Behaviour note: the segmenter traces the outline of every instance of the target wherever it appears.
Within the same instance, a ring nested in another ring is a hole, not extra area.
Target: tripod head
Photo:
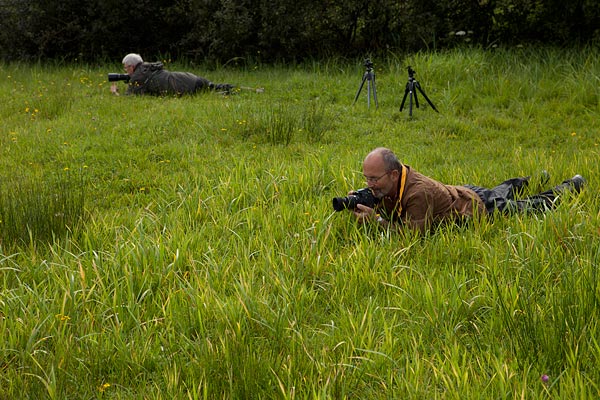
[[[414,77],[415,71],[411,68],[413,67],[409,66],[407,67],[409,79],[414,79]]]
[[[368,58],[364,60],[364,65],[367,71],[372,71],[374,66],[373,62],[369,59],[371,58]]]

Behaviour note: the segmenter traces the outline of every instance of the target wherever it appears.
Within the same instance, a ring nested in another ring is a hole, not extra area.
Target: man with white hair
[[[234,86],[230,84],[215,84],[204,78],[188,72],[174,72],[166,70],[161,62],[146,63],[139,54],[131,53],[124,57],[122,63],[129,78],[126,94],[166,96],[171,95],[179,96],[187,94],[193,94],[200,91],[205,91],[212,90],[224,93],[229,94]],[[119,95],[117,84],[113,83],[110,90],[114,95]]]

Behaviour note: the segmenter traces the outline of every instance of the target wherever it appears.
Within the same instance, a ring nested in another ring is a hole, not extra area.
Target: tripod
[[[412,111],[413,97],[414,95],[414,102],[417,108],[419,108],[419,104],[417,94],[417,90],[420,92],[429,104],[435,111],[439,113],[439,112],[421,88],[420,84],[414,77],[415,71],[408,65],[408,73],[409,77],[406,86],[404,96],[402,102],[400,106],[400,111],[402,111],[406,100],[407,96],[409,96],[409,116],[412,116]]]
[[[375,75],[373,68],[373,64],[369,58],[364,61],[364,66],[366,67],[366,71],[363,75],[362,80],[355,97],[353,104],[356,102],[364,85],[365,81],[367,81],[367,104],[370,109],[371,85],[372,82],[372,90],[373,96],[375,103],[377,109],[378,103],[376,90]]]

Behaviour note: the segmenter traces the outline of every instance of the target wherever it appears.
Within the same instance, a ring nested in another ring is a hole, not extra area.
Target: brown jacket
[[[400,175],[396,195],[384,197],[376,211],[381,213],[386,219],[404,224],[421,232],[431,229],[443,222],[457,222],[478,215],[482,215],[486,212],[483,202],[475,192],[463,186],[446,185],[412,170],[409,166],[404,165]]]

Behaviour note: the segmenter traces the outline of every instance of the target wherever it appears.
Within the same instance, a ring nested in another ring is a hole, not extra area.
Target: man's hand
[[[374,209],[362,204],[357,204],[355,210],[354,208],[353,213],[357,219],[358,222],[362,224],[378,220]]]
[[[113,82],[111,85],[110,90],[114,95],[119,96],[117,84]]]

